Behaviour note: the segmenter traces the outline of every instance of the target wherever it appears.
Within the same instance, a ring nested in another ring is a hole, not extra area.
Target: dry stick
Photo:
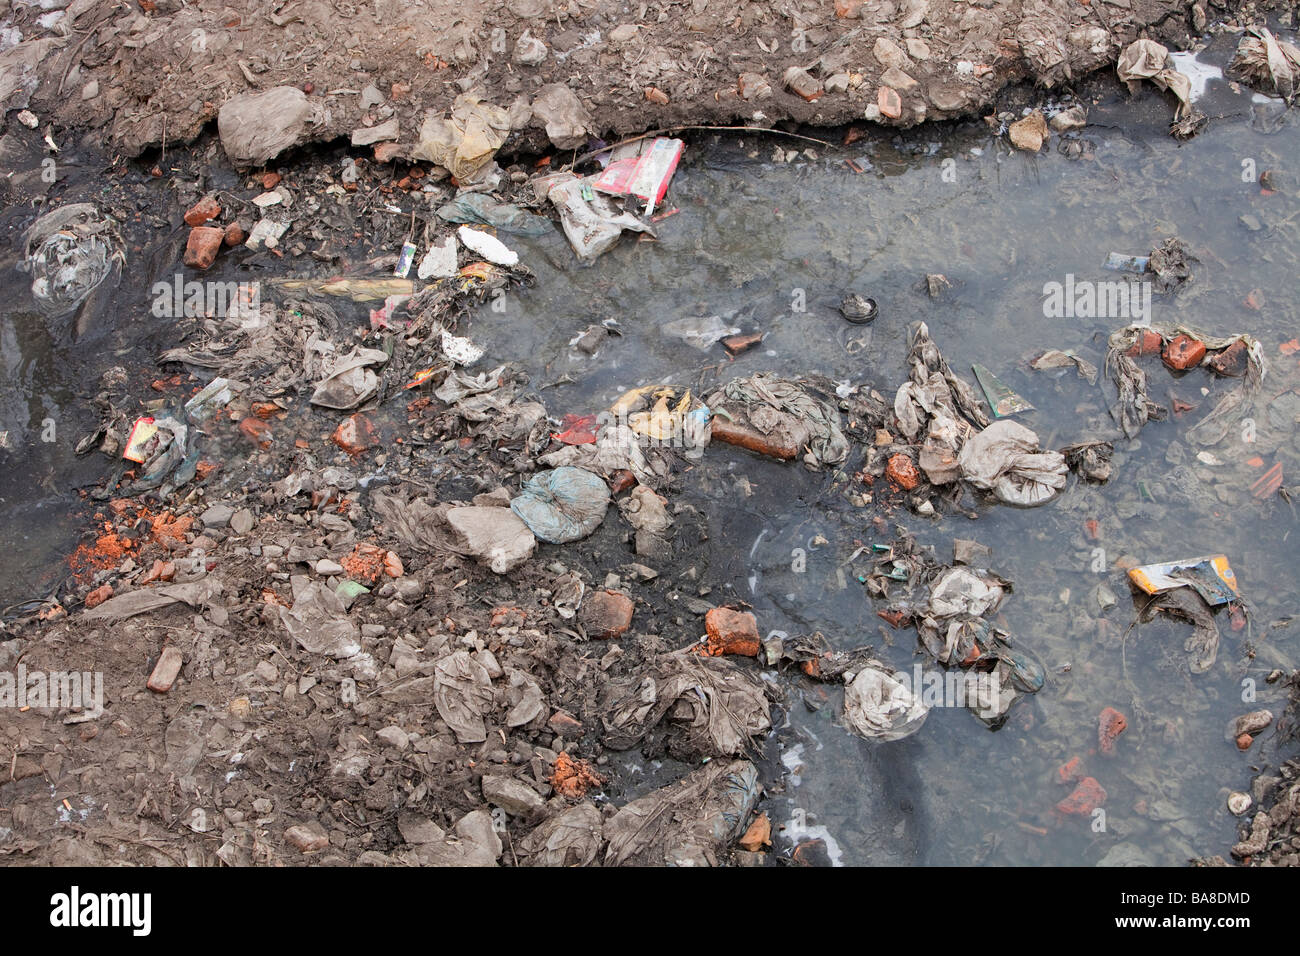
[[[742,126],[683,125],[665,128],[641,134],[584,154],[563,168],[569,169],[602,153],[624,145],[636,142],[665,133],[683,131],[730,131],[775,134],[817,144],[827,148],[833,148],[834,144],[821,140],[776,129]]]

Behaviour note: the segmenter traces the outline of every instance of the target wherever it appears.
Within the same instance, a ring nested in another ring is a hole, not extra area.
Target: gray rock
[[[256,522],[254,517],[251,511],[247,509],[241,509],[233,514],[230,519],[230,527],[233,532],[243,535],[249,533],[253,528]]]
[[[200,519],[205,527],[218,528],[227,526],[234,514],[234,508],[227,504],[219,503],[211,506],[201,514]]]
[[[503,844],[495,829],[491,815],[486,810],[476,810],[465,815],[455,825],[455,832],[461,839],[487,850],[495,859],[499,859],[503,851]]]
[[[539,794],[533,789],[517,779],[503,776],[483,776],[482,781],[482,790],[484,798],[494,805],[500,807],[511,815],[522,815],[542,806],[544,802]]]
[[[372,127],[360,127],[353,130],[351,134],[351,146],[362,146],[371,145],[378,142],[398,140],[400,134],[398,117],[393,117],[385,122]]]

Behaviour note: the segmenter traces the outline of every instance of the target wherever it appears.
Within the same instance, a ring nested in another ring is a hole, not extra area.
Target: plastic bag
[[[321,119],[320,111],[300,89],[288,86],[278,86],[261,93],[237,95],[223,104],[218,113],[218,130],[223,147],[231,161],[237,166],[259,166],[300,142]]]
[[[502,203],[480,193],[465,193],[438,208],[437,215],[447,221],[457,223],[474,223],[486,225],[511,233],[528,236],[541,236],[551,231],[550,220],[527,212],[517,205]]]
[[[111,220],[102,219],[93,203],[77,203],[58,208],[37,219],[26,232],[24,269],[32,275],[31,292],[42,313],[51,317],[67,313],[78,307],[109,274],[113,261],[121,255],[115,244]]]
[[[1000,420],[989,426],[966,442],[957,458],[963,477],[977,487],[992,491],[1001,501],[1022,506],[1036,506],[1051,500],[1065,486],[1067,469],[1064,458],[1058,451],[1038,452],[1038,436],[1031,430],[1011,420]]]
[[[884,741],[898,740],[915,733],[928,717],[928,710],[900,675],[887,669],[882,664],[864,667],[846,686],[844,701],[844,720],[847,728],[862,737]]]
[[[599,476],[580,468],[562,467],[538,473],[523,486],[520,496],[511,501],[510,507],[538,538],[551,543],[560,544],[579,540],[591,534],[602,522],[610,500],[609,488]]]
[[[615,245],[625,229],[655,235],[653,228],[622,209],[606,195],[590,191],[590,179],[581,179],[569,173],[560,173],[542,180],[546,197],[559,211],[564,232],[579,259],[585,261],[592,261]],[[591,198],[584,198],[585,189]]]
[[[467,182],[490,162],[511,131],[509,117],[505,110],[481,100],[472,94],[461,94],[454,102],[450,118],[444,118],[431,111],[426,115],[420,130],[418,143],[412,150],[412,158],[434,163],[445,168],[460,182]]]
[[[343,410],[356,407],[378,389],[378,376],[368,366],[387,362],[388,356],[382,350],[355,348],[349,355],[335,360],[328,368],[326,376],[317,386],[310,399],[311,403],[323,407]]]

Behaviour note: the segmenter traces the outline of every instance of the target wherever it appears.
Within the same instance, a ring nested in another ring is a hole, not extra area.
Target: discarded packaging
[[[1146,594],[1159,594],[1176,588],[1191,587],[1209,606],[1220,606],[1238,598],[1238,589],[1236,577],[1225,555],[1218,554],[1158,564],[1147,565],[1131,569],[1128,573],[1131,581]]]
[[[614,246],[625,229],[654,235],[654,229],[631,214],[621,210],[609,197],[590,191],[590,179],[580,179],[570,173],[561,173],[543,179],[537,188],[545,190],[544,194],[559,212],[565,234],[579,259],[590,262]]]

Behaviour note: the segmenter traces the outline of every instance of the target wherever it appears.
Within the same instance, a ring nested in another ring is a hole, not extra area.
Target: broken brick
[[[106,583],[90,592],[86,596],[84,603],[87,609],[96,607],[102,603],[113,595],[113,589],[111,585]]]
[[[238,426],[239,432],[262,448],[270,447],[271,442],[271,428],[267,422],[252,416],[243,419]]]
[[[1226,377],[1240,377],[1245,373],[1248,360],[1248,349],[1243,339],[1238,339],[1225,349],[1211,357],[1206,364],[1215,374]]]
[[[878,89],[877,104],[882,116],[895,119],[901,117],[902,109],[901,98],[897,92],[888,86],[882,86]]]
[[[1160,354],[1164,344],[1161,335],[1149,329],[1145,329],[1140,334],[1137,342],[1124,353],[1130,357],[1142,357]]]
[[[583,604],[580,611],[580,618],[588,637],[603,639],[618,637],[629,629],[633,615],[634,606],[632,601],[624,595],[610,590],[600,590],[589,596]]]
[[[162,650],[157,663],[146,685],[149,690],[159,693],[167,693],[174,684],[179,674],[183,662],[183,658],[180,650],[173,646],[169,645]]]
[[[1169,341],[1166,345],[1162,357],[1165,364],[1172,369],[1181,371],[1196,366],[1204,359],[1207,350],[1205,344],[1184,334],[1180,334]]]
[[[733,655],[757,657],[759,653],[760,639],[755,616],[749,612],[744,612],[725,607],[718,607],[710,610],[706,615],[705,622],[708,638],[702,652],[709,656]]]
[[[344,420],[333,433],[332,440],[349,455],[355,457],[362,454],[379,443],[378,435],[374,426],[364,414],[357,413]]]
[[[204,226],[199,226],[192,229],[187,242],[183,261],[186,266],[202,270],[208,268],[214,263],[225,236],[224,229]]]
[[[580,737],[583,733],[583,724],[564,710],[557,710],[548,721],[547,725],[555,735],[570,740]]]
[[[920,484],[920,475],[915,464],[910,457],[902,453],[896,453],[889,458],[886,470],[886,477],[901,488],[909,491],[914,489]]]
[[[1095,778],[1089,776],[1082,779],[1071,793],[1056,804],[1056,809],[1063,814],[1088,816],[1094,810],[1103,805],[1107,797],[1106,792]]]
[[[220,216],[222,212],[221,206],[211,197],[205,197],[200,200],[185,213],[184,218],[185,223],[192,227],[200,226]]]
[[[1098,739],[1099,750],[1102,754],[1111,755],[1114,751],[1115,740],[1127,729],[1127,721],[1125,716],[1115,708],[1107,706],[1099,714]]]

